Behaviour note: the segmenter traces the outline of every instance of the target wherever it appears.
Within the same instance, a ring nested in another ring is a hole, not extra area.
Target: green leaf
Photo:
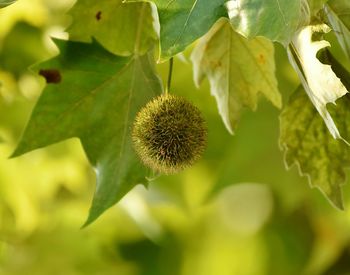
[[[335,0],[329,2],[329,4],[325,6],[325,10],[327,17],[344,52],[349,59],[350,57],[350,1]]]
[[[72,24],[68,29],[70,40],[84,42],[91,42],[93,37],[103,46],[114,54],[125,56],[135,53],[140,54],[145,54],[154,44],[158,38],[154,26],[154,20],[150,3],[124,3],[120,0],[111,1],[107,0],[94,1],[84,0],[79,0],[69,12],[73,20]]]
[[[76,42],[56,41],[60,50],[60,55],[38,66],[39,73],[44,76],[49,83],[37,103],[21,140],[13,156],[18,156],[35,149],[43,147],[68,138],[75,137],[80,138],[85,151],[97,174],[97,186],[89,216],[86,225],[90,223],[119,200],[133,187],[139,183],[145,182],[146,171],[138,160],[132,148],[131,137],[131,129],[134,117],[137,111],[153,97],[162,92],[162,86],[154,70],[152,54],[141,56],[124,57],[116,56],[108,52],[95,42],[90,44]]]
[[[15,0],[0,0],[0,8],[3,8],[13,4],[17,1]]]
[[[170,0],[151,0],[156,4],[159,16],[160,28],[160,36],[161,60],[167,60],[178,53],[183,51],[187,46],[206,33],[219,18],[227,16],[224,4],[225,0],[180,0],[176,1]],[[128,3],[135,0],[127,0]]]
[[[317,54],[320,50],[330,46],[330,43],[324,40],[318,41],[313,41],[312,36],[315,33],[320,32],[324,33],[330,30],[325,24],[304,27],[297,33],[288,49],[288,56],[292,65],[298,74],[304,88],[308,94],[312,102],[324,120],[330,132],[334,138],[342,139],[339,130],[335,124],[333,119],[326,107],[327,103],[334,103],[339,98],[349,92],[337,75],[335,74],[330,65],[323,64],[317,59]]]
[[[248,38],[252,38],[258,36],[263,36],[273,41],[278,41],[284,45],[288,44],[299,27],[309,21],[309,10],[308,3],[304,0],[240,0],[242,1],[231,0],[226,3],[230,20],[232,25],[237,32]]]
[[[307,176],[312,187],[316,187],[320,189],[333,204],[335,206],[340,209],[344,209],[341,186],[345,183],[346,177],[344,166],[350,164],[350,154],[349,147],[343,142],[332,137],[322,119],[308,97],[304,89],[300,87],[292,96],[288,104],[280,115],[280,143],[281,147],[285,152],[285,162],[288,168],[296,164],[301,174]],[[349,106],[350,102],[350,98],[347,94],[345,97],[338,101],[337,112],[338,118],[348,122],[350,118]],[[345,127],[348,132],[349,125],[345,122],[339,126]]]
[[[275,77],[274,50],[273,44],[265,38],[257,38],[252,40],[248,40],[235,32],[227,19],[220,19],[213,27],[199,42],[194,50],[191,58],[194,65],[194,77],[197,87],[206,75],[210,82],[212,95],[216,98],[220,114],[228,131],[232,133],[237,125],[241,112],[244,107],[248,107],[255,110],[257,106],[259,92],[261,93],[273,103],[277,107],[281,108],[281,98],[277,86],[277,81]]]

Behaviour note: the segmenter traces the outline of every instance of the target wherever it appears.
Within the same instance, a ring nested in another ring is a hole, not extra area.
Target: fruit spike
[[[205,122],[198,108],[184,98],[168,94],[164,94],[149,102],[146,106],[142,108],[135,118],[132,135],[134,147],[136,152],[144,164],[156,171],[166,174],[174,174],[190,166],[200,158],[206,146],[207,136],[207,130]]]

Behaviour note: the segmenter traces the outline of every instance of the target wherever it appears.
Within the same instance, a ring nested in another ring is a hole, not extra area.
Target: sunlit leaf
[[[132,148],[130,133],[134,116],[141,107],[153,97],[161,92],[162,88],[153,68],[151,54],[142,56],[123,57],[112,55],[95,42],[91,44],[73,42],[57,41],[60,51],[60,55],[38,66],[39,73],[45,77],[48,84],[34,109],[22,138],[13,156],[18,156],[35,149],[40,148],[71,137],[79,137],[87,155],[97,174],[97,186],[89,217],[86,224],[90,223],[119,200],[136,184],[145,182],[146,171],[139,162]]]
[[[266,37],[273,41],[277,41],[285,45],[288,44],[299,27],[309,21],[309,10],[308,3],[304,0],[263,0],[231,0],[226,3],[230,20],[232,25],[236,31],[249,38],[260,36]]]
[[[165,60],[184,50],[188,46],[198,38],[205,34],[220,17],[228,16],[224,6],[225,0],[181,0],[177,1],[167,0],[152,0],[157,7],[160,24],[160,42],[161,54],[160,59]],[[128,2],[132,2],[136,0],[125,0]]]
[[[273,103],[276,107],[281,107],[281,98],[277,86],[277,81],[275,77],[274,50],[273,44],[265,38],[257,38],[252,40],[248,40],[234,31],[227,19],[222,19],[216,23],[212,29],[199,41],[191,57],[194,65],[194,77],[197,87],[206,75],[210,82],[212,95],[216,98],[220,114],[229,132],[233,133],[234,129],[237,125],[241,112],[244,107],[248,107],[255,110],[257,106],[259,92],[261,93]]]
[[[148,3],[124,3],[120,0],[117,0],[112,2],[107,0],[98,1],[78,0],[69,13],[72,17],[72,24],[68,29],[70,40],[85,42],[91,42],[93,37],[103,46],[110,51],[118,55],[128,56],[134,53],[143,54],[147,52],[157,39],[157,35],[153,25],[154,21],[150,4]]]
[[[289,59],[294,68],[297,72],[304,88],[317,110],[325,122],[330,132],[334,138],[341,138],[339,131],[326,107],[327,103],[333,103],[348,92],[343,84],[333,71],[330,65],[323,64],[318,60],[316,56],[319,50],[324,48],[330,46],[330,43],[324,40],[318,41],[312,41],[312,35],[316,32],[326,32],[329,28],[325,25],[318,25],[316,26],[308,26],[300,30],[297,35],[293,38],[293,42],[288,50]]]

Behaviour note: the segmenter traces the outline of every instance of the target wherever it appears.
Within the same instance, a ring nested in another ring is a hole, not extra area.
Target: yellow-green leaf
[[[332,137],[322,119],[313,105],[302,87],[300,87],[292,96],[288,104],[284,109],[280,117],[280,143],[281,147],[285,152],[285,162],[288,168],[294,165],[297,165],[301,174],[307,176],[311,186],[319,188],[332,203],[335,206],[340,209],[344,209],[341,186],[345,183],[346,177],[344,167],[349,165],[350,161],[350,148],[343,142]],[[350,117],[349,107],[350,99],[348,95],[339,100],[337,108],[338,116],[342,119],[349,121]],[[345,122],[346,128],[350,128]]]
[[[68,30],[70,40],[84,42],[91,42],[94,37],[102,46],[115,54],[125,56],[135,53],[143,55],[154,45],[157,38],[157,34],[154,28],[154,20],[150,3],[124,3],[120,0],[111,1],[107,0],[94,1],[84,0],[79,0],[68,13],[72,16],[72,23]]]
[[[318,113],[302,87],[300,87],[294,94],[280,116],[280,144],[285,153],[285,161],[287,166],[290,167],[294,164],[298,166],[301,174],[308,176],[311,186],[318,187],[337,208],[343,209],[343,200],[341,187],[345,184],[346,178],[345,168],[350,166],[350,147],[341,140],[332,138],[322,118]],[[337,105],[330,106],[329,111],[338,127],[341,134],[345,139],[349,140],[350,134],[350,111],[349,107],[350,101],[350,95],[347,94],[336,101]],[[350,88],[350,74],[331,54],[328,50],[322,50],[319,55],[320,60],[331,67],[347,88]]]
[[[273,41],[277,41],[286,46],[291,40],[298,28],[306,23],[308,23],[310,14],[309,6],[306,0],[231,0],[226,3],[231,23],[235,30],[246,37],[251,38],[258,36],[263,36]]]
[[[194,65],[194,79],[198,86],[206,75],[210,82],[212,95],[215,96],[220,114],[228,131],[232,134],[237,124],[244,106],[255,110],[257,106],[259,92],[267,98],[277,107],[281,107],[281,97],[277,87],[277,81],[275,77],[274,48],[273,44],[265,38],[259,38],[248,40],[234,31],[227,19],[220,19],[213,27],[199,42],[194,50],[191,58]]]

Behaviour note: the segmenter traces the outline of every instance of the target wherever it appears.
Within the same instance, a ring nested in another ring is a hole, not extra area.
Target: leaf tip
[[[10,156],[8,156],[8,159],[12,159],[22,155],[27,152],[23,150],[21,144],[21,142],[14,150]]]
[[[348,146],[350,146],[350,143],[345,139],[341,137],[341,140]]]
[[[330,186],[330,190],[325,190],[320,186],[316,186],[318,190],[322,191],[321,192],[324,196],[334,208],[341,211],[345,211],[344,201],[343,196],[342,187],[344,184],[343,182],[342,184]],[[309,180],[311,184],[311,179],[309,176]]]
[[[343,198],[342,191],[340,186],[338,186],[333,188],[329,194],[326,194],[326,196],[329,201],[333,207],[341,211],[345,211],[344,201]]]
[[[282,102],[282,98],[280,94],[278,92],[278,95],[276,99],[273,103],[276,108],[281,109],[282,109],[283,104]]]
[[[84,224],[80,227],[80,230],[82,230],[89,226],[95,219],[92,220],[88,217]]]
[[[227,128],[227,132],[228,131],[230,135],[234,136],[235,135],[233,130],[230,128],[231,129]]]
[[[89,214],[86,220],[80,228],[80,229],[84,229],[97,220],[97,218],[101,216],[106,209],[110,207],[96,207],[96,203],[93,201],[92,205],[90,209]]]
[[[89,214],[86,220],[80,228],[80,229],[84,229],[90,225],[95,221],[96,221],[98,217],[100,217],[107,208],[102,208],[100,209],[93,203],[90,209]]]
[[[234,130],[232,130],[236,127],[233,127],[237,125],[235,125],[233,126],[229,118],[222,117],[225,127],[229,133],[229,134],[233,136],[234,134]]]

